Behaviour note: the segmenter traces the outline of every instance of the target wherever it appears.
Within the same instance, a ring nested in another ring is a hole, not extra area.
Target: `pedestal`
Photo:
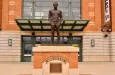
[[[34,52],[33,61],[33,75],[79,75],[78,64],[78,52],[79,48],[71,46],[58,46],[52,45],[54,46],[43,46],[33,47],[33,54]]]

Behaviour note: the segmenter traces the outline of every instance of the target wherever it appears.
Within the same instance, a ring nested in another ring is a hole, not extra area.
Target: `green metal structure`
[[[51,27],[49,21],[46,19],[15,19],[18,26],[19,26],[22,31],[50,31],[51,29]],[[63,20],[60,26],[60,31],[83,31],[83,30],[87,25],[89,21],[90,20]]]

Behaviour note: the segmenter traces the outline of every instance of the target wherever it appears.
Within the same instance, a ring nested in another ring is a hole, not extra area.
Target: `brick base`
[[[35,69],[39,68],[38,69],[43,67],[42,66],[43,61],[50,57],[54,56],[57,57],[62,57],[68,60],[69,62],[70,68],[78,68],[78,54],[76,53],[68,53],[70,52],[65,53],[57,52],[59,53],[55,52],[51,53],[47,53],[43,52],[45,53],[40,53],[36,52],[35,54],[34,52],[34,59],[33,57],[34,64],[34,68],[37,68]]]

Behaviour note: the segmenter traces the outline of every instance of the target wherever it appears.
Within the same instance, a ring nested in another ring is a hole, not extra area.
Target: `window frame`
[[[39,16],[35,16],[35,13],[33,13],[33,7],[34,7],[34,11],[35,11],[35,7],[33,6],[33,4],[32,4],[32,17],[31,16],[24,16],[24,0],[22,0],[22,17],[24,19],[24,18],[27,19],[27,18],[24,17],[28,17],[28,19],[31,19],[31,18],[36,19],[35,17],[39,17]],[[75,17],[79,17],[80,19],[82,19],[82,0],[80,0],[80,7],[77,7],[80,8],[80,14],[78,16],[75,16]],[[73,18],[73,20],[79,20],[79,19]],[[45,1],[39,1],[39,2],[45,2]],[[72,8],[76,8],[76,7],[72,7]],[[32,3],[33,3],[33,0],[32,0]],[[45,11],[45,12],[48,12],[48,11]],[[59,1],[60,3],[61,1]],[[28,2],[28,1],[27,2]],[[30,1],[29,1],[30,2]],[[46,7],[46,6],[45,7]],[[65,7],[64,7],[65,8]],[[68,10],[67,10],[68,11]],[[68,12],[67,12],[68,13]],[[34,14],[34,15],[33,15]],[[41,17],[41,16],[40,16]],[[46,17],[46,16],[45,17]],[[72,16],[73,17],[73,16]],[[66,18],[66,17],[65,18]],[[69,18],[68,18],[69,19]]]

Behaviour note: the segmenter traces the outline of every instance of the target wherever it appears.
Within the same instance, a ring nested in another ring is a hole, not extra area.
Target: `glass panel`
[[[80,2],[80,0],[70,0],[73,2]]]
[[[24,29],[31,29],[31,27],[29,26],[20,26]]]
[[[51,37],[41,37],[41,44],[50,44],[51,42]]]
[[[60,43],[63,43],[63,37],[60,37]]]
[[[54,37],[54,43],[57,43],[58,40],[57,37]]]
[[[63,26],[63,29],[71,29],[73,27],[71,26]]]
[[[64,43],[64,44],[68,44],[69,41],[67,37],[64,37],[64,41],[63,39]]]
[[[87,22],[88,21],[84,21],[80,20],[82,21],[77,21],[76,24],[86,24]]]
[[[25,1],[23,5],[25,6],[23,7],[32,7],[32,1]]]
[[[23,41],[26,42],[30,42],[32,40],[31,37],[23,37]]]
[[[47,20],[42,20],[42,23],[49,23],[49,21]]]
[[[75,26],[74,29],[82,29],[84,27],[82,26]]]
[[[28,23],[28,20],[16,20],[20,23]]]
[[[43,26],[43,29],[51,29],[51,26]]]
[[[74,24],[75,21],[65,21],[65,24]]]
[[[32,5],[32,0],[24,0],[23,7],[23,18],[30,19],[32,18],[32,7],[33,3]]]
[[[23,9],[23,18],[33,18],[30,16],[32,16],[36,19],[48,19],[48,14],[49,10],[53,8],[53,1],[51,0],[24,0]],[[69,0],[57,0],[58,4],[58,9],[62,11],[63,15],[63,19],[66,20],[70,19],[69,18],[68,13],[69,15],[70,10],[69,12],[69,7],[73,10],[71,12],[74,14],[71,14],[72,18],[72,20],[80,19],[80,15],[79,17],[80,14],[81,6],[80,2],[81,4],[80,0],[71,0],[73,2],[71,3],[70,4]],[[33,12],[34,15],[32,15]],[[36,2],[33,2],[34,1]],[[77,17],[79,18],[76,18]]]
[[[36,43],[40,43],[40,37],[36,37]]]
[[[82,37],[73,37],[73,44],[75,44],[82,39],[80,38]]]
[[[40,20],[30,20],[31,23],[40,23]]]
[[[72,2],[72,7],[75,7],[80,8],[80,2]]]
[[[35,29],[41,29],[41,26],[32,26],[34,30]]]
[[[32,50],[32,44],[25,44],[24,51],[24,56],[31,56]]]

